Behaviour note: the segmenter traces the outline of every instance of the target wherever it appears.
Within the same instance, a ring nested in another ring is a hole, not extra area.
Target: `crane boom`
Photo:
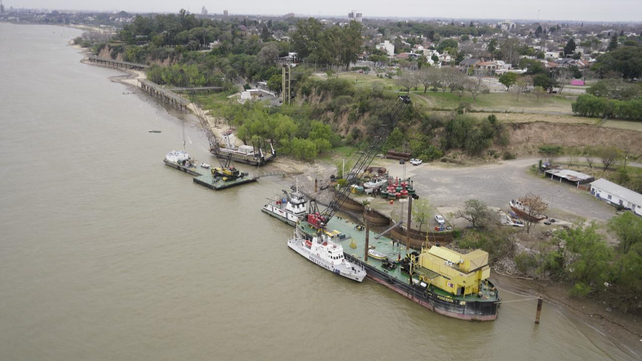
[[[396,126],[403,112],[411,102],[409,96],[399,96],[398,100],[391,111],[390,116],[377,130],[372,140],[364,151],[358,158],[355,164],[348,174],[344,176],[345,182],[344,187],[337,192],[332,200],[324,211],[320,213],[316,210],[316,206],[313,207],[307,217],[307,222],[318,228],[324,228],[327,223],[338,211],[349,196],[351,186],[357,183],[359,179],[359,175],[370,165],[374,158]]]

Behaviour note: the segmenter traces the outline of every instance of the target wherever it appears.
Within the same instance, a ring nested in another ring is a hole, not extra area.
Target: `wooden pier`
[[[149,67],[148,65],[128,62],[118,61],[111,59],[102,58],[94,55],[88,55],[88,59],[90,62],[119,69],[128,69],[143,70]]]
[[[158,98],[162,102],[173,106],[181,111],[185,111],[187,107],[191,102],[186,99],[167,89],[165,89],[154,83],[143,79],[139,79],[140,88],[152,96]]]

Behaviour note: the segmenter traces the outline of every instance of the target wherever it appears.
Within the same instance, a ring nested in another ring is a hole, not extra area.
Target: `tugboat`
[[[289,193],[283,189],[284,197],[273,201],[263,206],[262,211],[292,226],[296,226],[296,223],[304,218],[307,212],[307,208],[306,206],[307,202],[305,197],[298,189],[293,192]]]
[[[345,259],[342,246],[329,239],[317,236],[305,238],[300,236],[296,231],[294,237],[288,241],[288,247],[292,249],[305,258],[323,268],[336,274],[361,283],[366,276],[366,272],[364,268],[354,264]]]

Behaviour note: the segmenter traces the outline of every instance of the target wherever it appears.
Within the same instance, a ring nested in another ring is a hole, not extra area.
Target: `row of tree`
[[[577,115],[588,117],[613,118],[638,121],[642,120],[642,99],[626,100],[619,100],[599,97],[589,94],[583,94],[578,97],[577,101],[572,104],[572,110]]]

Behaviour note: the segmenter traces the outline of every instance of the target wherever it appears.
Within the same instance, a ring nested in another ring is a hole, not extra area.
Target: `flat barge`
[[[215,177],[209,169],[202,169],[202,170],[191,164],[184,165],[165,159],[163,160],[165,165],[194,176],[193,181],[195,183],[213,190],[220,190],[237,186],[249,183],[255,182],[259,179],[256,177],[251,177],[248,175],[235,179],[228,180],[224,180],[220,177]]]
[[[417,252],[374,232],[369,233],[369,249],[386,256],[382,259],[376,259],[370,256],[365,259],[366,246],[364,229],[354,223],[339,217],[334,217],[328,221],[325,234],[342,245],[346,259],[365,268],[370,279],[414,301],[436,313],[455,318],[472,321],[491,321],[496,319],[500,300],[498,291],[488,279],[490,272],[487,253],[479,250],[463,255],[449,249],[437,246]],[[300,232],[311,237],[317,234],[318,230],[305,221],[300,221],[297,226]]]

